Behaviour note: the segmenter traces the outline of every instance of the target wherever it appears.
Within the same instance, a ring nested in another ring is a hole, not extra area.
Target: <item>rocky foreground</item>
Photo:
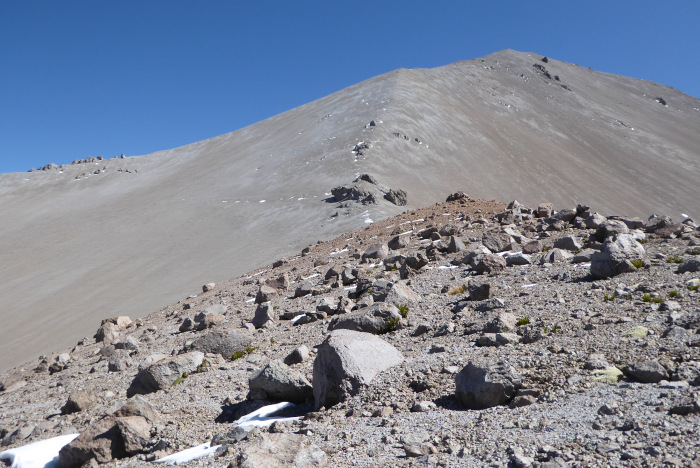
[[[291,257],[221,285],[205,284],[203,291],[139,320],[117,317],[103,321],[95,336],[83,339],[71,349],[26,364],[0,375],[0,451],[69,433],[82,434],[60,451],[61,466],[144,466],[161,457],[206,442],[220,446],[213,456],[189,462],[188,466],[700,466],[700,230],[689,218],[679,224],[662,215],[644,219],[599,216],[583,206],[556,212],[546,203],[533,210],[517,204],[477,201],[456,193],[446,203],[406,213],[327,242],[320,242]],[[229,424],[260,407],[282,401],[297,404],[282,415],[302,418],[246,431]]]

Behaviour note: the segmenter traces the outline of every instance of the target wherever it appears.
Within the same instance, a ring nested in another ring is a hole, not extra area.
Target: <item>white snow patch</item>
[[[299,201],[307,199],[308,198],[301,197],[297,199]]]
[[[316,273],[306,277],[302,277],[303,280],[307,280],[312,278],[320,276],[320,273]]]
[[[177,465],[186,463],[193,460],[214,455],[215,452],[221,445],[210,446],[210,442],[205,443],[168,456],[154,461],[157,463],[165,463],[168,465]]]
[[[264,203],[267,201],[265,200],[260,200],[259,203]]]
[[[330,257],[331,256],[337,255],[342,253],[347,252],[350,250],[346,248],[339,251],[333,252],[330,253]]]
[[[687,214],[683,213],[681,213],[681,216],[685,217],[683,218],[688,218],[689,216]]]
[[[522,288],[529,288],[537,286],[537,284],[525,284],[527,285],[523,285]]]
[[[255,298],[253,298],[246,300],[245,303],[251,303],[255,301]]]
[[[414,231],[412,230],[410,230],[399,234],[399,236],[402,236],[410,234]]]
[[[265,406],[233,422],[233,424],[243,428],[256,426],[259,427],[268,427],[276,421],[284,422],[289,421],[294,421],[302,419],[302,416],[276,418],[270,416],[284,409],[296,407],[294,404],[287,402],[282,402],[276,404]]]
[[[23,446],[7,450],[0,453],[0,461],[8,462],[12,468],[58,468],[58,456],[60,449],[80,435],[76,433],[56,437],[36,442]]]
[[[302,320],[300,319],[306,315],[304,314],[302,314],[292,318],[290,321],[293,325],[294,324],[300,320]]]
[[[364,222],[367,224],[371,224],[375,222],[370,218],[366,218]]]

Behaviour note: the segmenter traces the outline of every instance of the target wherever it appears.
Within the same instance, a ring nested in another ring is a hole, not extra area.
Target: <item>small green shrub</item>
[[[644,266],[644,262],[642,259],[638,259],[636,260],[632,260],[631,262],[635,268],[639,269],[643,267]]]
[[[183,382],[189,375],[187,372],[184,372],[181,377],[177,378],[173,383],[172,386],[175,386]]]
[[[397,307],[402,317],[403,318],[407,318],[409,310],[409,309],[408,305],[404,304],[398,304]]]
[[[275,344],[275,342],[276,342],[274,338],[270,338],[270,341],[269,339],[270,344]]]
[[[700,289],[700,285],[691,285],[693,286],[689,286],[689,290],[694,291],[696,291]]]
[[[396,330],[401,319],[397,317],[398,318],[389,318],[384,328],[384,329],[381,330],[380,334],[386,334],[391,332],[396,331]]]
[[[663,299],[659,296],[652,298],[652,302],[659,304],[663,302]]]
[[[247,354],[243,351],[236,351],[232,354],[231,359],[232,360],[237,360],[242,358]]]
[[[681,258],[673,256],[669,256],[667,259],[667,263],[673,263],[678,264],[683,263],[684,260]]]
[[[678,291],[674,289],[669,292],[669,297],[673,298],[677,297],[678,293]]]
[[[646,293],[642,296],[642,300],[645,302],[651,302],[652,299],[650,295]]]
[[[246,348],[246,352],[247,354],[251,354],[259,348],[255,347],[249,346],[247,347]]]
[[[448,295],[457,295],[465,293],[467,291],[467,287],[464,285],[459,285],[448,292]]]
[[[203,359],[202,363],[197,366],[197,373],[200,373],[205,371],[209,365],[208,361],[205,359]]]
[[[611,302],[615,300],[616,298],[615,294],[614,293],[611,295],[606,294],[603,299],[605,303],[609,301]]]
[[[517,326],[522,326],[527,325],[531,322],[530,321],[529,317],[522,317],[518,319],[516,323]]]
[[[550,250],[550,248],[548,246],[544,245],[543,244],[542,251],[542,252],[546,252]]]

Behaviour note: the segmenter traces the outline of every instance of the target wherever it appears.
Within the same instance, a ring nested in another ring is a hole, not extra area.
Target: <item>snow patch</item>
[[[36,442],[23,446],[7,450],[0,453],[0,461],[8,462],[12,468],[58,468],[58,454],[61,449],[80,435],[76,433],[56,437]]]
[[[165,463],[168,465],[177,465],[186,463],[193,460],[205,457],[213,456],[215,452],[221,445],[217,445],[212,447],[209,442],[205,443],[168,456],[154,461],[157,463]]]
[[[279,421],[281,422],[301,420],[302,416],[274,418],[272,415],[282,410],[295,407],[294,403],[284,402],[276,404],[265,406],[233,422],[233,424],[243,428],[250,427],[268,427],[275,422]]]

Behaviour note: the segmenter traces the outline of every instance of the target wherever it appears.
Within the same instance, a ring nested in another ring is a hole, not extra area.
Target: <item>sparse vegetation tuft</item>
[[[381,330],[380,334],[386,334],[397,330],[398,326],[399,323],[401,319],[397,317],[398,318],[390,318],[388,319],[385,327]]]
[[[669,297],[674,298],[678,296],[678,291],[674,289],[669,292]]]
[[[684,260],[681,258],[673,256],[669,256],[667,259],[667,263],[673,263],[678,264],[683,263]]]
[[[459,285],[448,292],[448,295],[452,296],[453,295],[457,295],[465,293],[467,291],[467,287],[464,285]]]
[[[409,310],[409,309],[408,305],[404,304],[400,304],[396,306],[398,307],[399,312],[403,318],[407,318]]]
[[[663,302],[663,298],[662,298],[659,296],[652,298],[652,302],[659,304]]]
[[[651,302],[652,298],[651,297],[648,293],[646,293],[642,296],[642,300],[645,302]]]
[[[189,375],[187,372],[184,372],[181,377],[179,377],[173,382],[172,386],[175,386],[181,383],[190,376]]]
[[[631,262],[633,266],[638,269],[642,268],[644,266],[644,262],[642,259],[638,259],[636,260],[632,260]]]
[[[522,326],[527,325],[531,322],[530,321],[529,317],[525,316],[527,317],[522,317],[517,320],[516,325],[518,326]]]

